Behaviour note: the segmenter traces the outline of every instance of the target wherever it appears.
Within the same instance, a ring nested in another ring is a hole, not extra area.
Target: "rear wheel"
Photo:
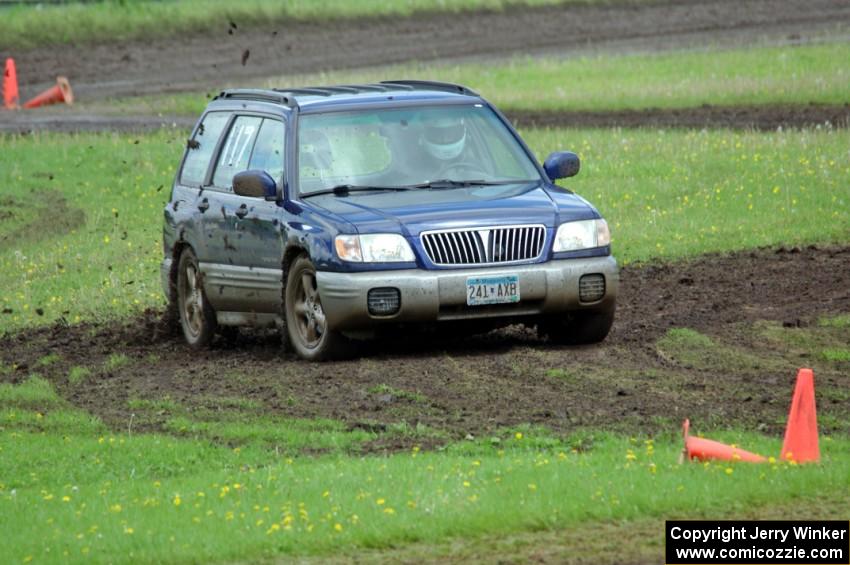
[[[197,260],[193,251],[188,248],[181,253],[178,265],[177,280],[177,302],[180,324],[185,338],[190,347],[199,348],[208,345],[213,339],[217,326],[215,312],[208,302],[203,290],[202,279]]]
[[[299,356],[305,359],[318,361],[338,358],[346,355],[350,352],[348,340],[341,334],[329,329],[318,291],[315,267],[306,256],[300,255],[290,266],[286,282],[285,299],[286,328],[292,347]]]
[[[566,313],[562,318],[548,318],[541,321],[538,325],[538,331],[541,336],[547,336],[551,342],[560,344],[573,345],[589,344],[601,342],[606,338],[613,324],[615,309],[611,308],[606,310],[583,310]]]

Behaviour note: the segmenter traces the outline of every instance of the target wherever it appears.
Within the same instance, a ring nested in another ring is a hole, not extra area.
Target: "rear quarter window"
[[[199,186],[204,182],[209,163],[221,134],[227,123],[230,112],[211,112],[206,115],[189,144],[180,177],[181,184],[189,186]]]

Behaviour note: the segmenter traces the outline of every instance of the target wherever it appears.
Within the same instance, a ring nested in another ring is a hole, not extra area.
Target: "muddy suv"
[[[352,338],[365,338],[382,327],[427,324],[479,331],[514,323],[529,324],[559,343],[589,343],[604,340],[613,322],[619,270],[611,253],[608,226],[591,203],[552,182],[578,173],[579,158],[571,152],[552,153],[541,166],[508,121],[484,99],[465,87],[442,83],[402,80],[372,84],[276,90],[225,90],[209,104],[190,138],[165,211],[162,283],[189,345],[206,346],[222,326],[279,326],[299,356],[320,361],[348,352]]]

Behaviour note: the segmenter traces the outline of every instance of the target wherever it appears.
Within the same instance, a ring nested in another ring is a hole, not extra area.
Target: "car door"
[[[211,189],[215,192],[214,210],[217,228],[211,228],[206,240],[216,247],[217,264],[208,266],[209,275],[206,281],[211,302],[221,312],[278,313],[280,304],[282,243],[277,215],[278,207],[276,202],[240,196],[233,193],[232,182],[234,174],[251,169],[267,170],[277,182],[282,182],[283,164],[284,124],[279,120],[253,115],[240,115],[235,118],[224,142],[212,177]]]
[[[175,181],[167,215],[166,227],[174,229],[174,233],[170,236],[170,241],[183,240],[190,244],[194,249],[199,261],[209,260],[209,251],[203,233],[203,219],[209,207],[208,199],[203,193],[203,187],[207,181],[218,142],[230,118],[230,112],[208,112],[198,124],[192,137],[187,143],[187,148],[179,174]]]

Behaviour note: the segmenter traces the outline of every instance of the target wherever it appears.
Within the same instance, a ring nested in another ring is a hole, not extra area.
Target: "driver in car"
[[[467,130],[463,119],[440,118],[436,120],[431,120],[424,123],[420,139],[420,144],[430,159],[423,159],[419,165],[427,170],[426,176],[427,180],[440,180],[454,176],[457,172],[454,166],[464,162],[464,153],[467,143]]]

